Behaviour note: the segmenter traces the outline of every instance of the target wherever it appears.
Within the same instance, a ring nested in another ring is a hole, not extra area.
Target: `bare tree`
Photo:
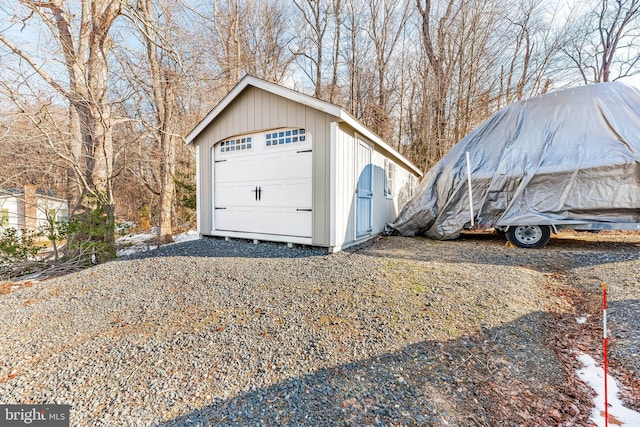
[[[345,0],[342,22],[344,29],[344,40],[341,44],[340,56],[344,64],[346,92],[344,106],[348,111],[358,119],[365,123],[369,106],[374,103],[375,93],[375,63],[371,60],[374,56],[371,40],[366,31],[368,15],[362,12],[367,9],[365,0]]]
[[[399,57],[397,47],[402,36],[411,11],[409,1],[390,2],[383,0],[373,0],[369,2],[370,24],[367,31],[374,47],[375,57],[375,72],[377,79],[377,89],[376,104],[371,107],[372,116],[370,120],[372,124],[372,130],[386,139],[392,137],[394,133],[391,118],[391,98],[393,93],[397,91],[395,73],[392,74],[392,61]]]
[[[444,11],[438,19],[434,28],[431,0],[417,0],[417,7],[422,20],[421,31],[423,45],[434,80],[434,92],[431,96],[432,110],[431,129],[432,139],[438,158],[442,156],[446,150],[447,108],[448,93],[451,83],[453,67],[450,49],[455,45],[449,38],[449,31],[459,12],[461,7],[456,0],[448,0]]]
[[[489,53],[492,45],[494,32],[499,20],[499,15],[496,2],[477,1],[471,0],[460,9],[456,21],[451,23],[450,32],[456,36],[451,40],[454,44],[450,48],[450,66],[454,72],[449,93],[449,99],[446,120],[449,125],[446,133],[445,150],[468,133],[470,129],[476,125],[478,119],[483,120],[488,114],[488,103],[491,91],[497,82],[493,72],[498,58]]]
[[[114,22],[121,15],[125,0],[82,0],[79,4],[57,0],[45,2],[30,0],[20,0],[21,10],[15,13],[27,13],[24,17],[15,16],[16,25],[31,26],[36,32],[46,28],[57,44],[66,74],[62,78],[50,71],[30,53],[22,49],[11,37],[8,31],[0,32],[0,43],[30,66],[35,74],[69,103],[69,129],[72,136],[70,142],[77,182],[81,184],[82,202],[85,207],[104,211],[102,240],[109,245],[113,244],[114,202],[111,181],[113,170],[113,151],[111,102],[109,98],[109,56],[112,45],[110,31]]]
[[[296,52],[297,55],[306,59],[306,63],[310,65],[310,69],[304,67],[303,70],[313,83],[314,89],[314,96],[317,98],[324,98],[323,87],[323,75],[325,63],[324,64],[325,39],[331,13],[331,9],[326,0],[293,0],[294,4],[301,14],[302,20],[302,33],[304,34],[301,47]]]
[[[215,3],[208,23],[204,27],[206,32],[211,35],[212,41],[208,50],[222,80],[225,91],[230,90],[246,73],[274,82],[282,82],[295,57],[288,46],[294,36],[288,24],[283,3],[273,0],[264,1],[250,0],[225,0]]]
[[[216,64],[220,69],[226,91],[230,90],[240,79],[244,73],[243,61],[242,20],[244,13],[240,0],[226,0],[218,3],[214,3],[213,9],[212,24],[210,28],[213,38],[211,46],[211,51]]]
[[[640,53],[637,48],[640,41],[640,0],[599,0],[590,2],[586,13],[578,18],[574,23],[574,31],[572,41],[562,48],[564,52],[577,69],[584,83],[597,82],[605,82],[640,73]]]
[[[497,109],[511,102],[548,91],[554,80],[560,81],[563,77],[558,69],[552,74],[553,68],[560,52],[567,39],[566,26],[562,25],[551,25],[550,23],[560,19],[556,12],[549,13],[540,2],[533,0],[520,0],[503,18],[504,23],[498,36],[502,47],[496,54],[501,58],[500,67],[500,90],[497,99]]]
[[[159,180],[159,235],[160,243],[166,243],[172,241],[174,198],[175,200],[175,183],[176,143],[178,139],[178,132],[176,120],[177,96],[176,92],[180,73],[179,67],[180,61],[179,54],[173,47],[171,36],[176,34],[172,30],[175,26],[173,20],[171,7],[175,7],[175,2],[167,5],[159,1],[145,0],[138,0],[136,8],[128,8],[128,14],[133,22],[137,24],[145,46],[146,56],[146,61],[150,83],[150,100],[153,106],[154,115],[151,125],[151,131],[159,151],[160,162]]]
[[[333,37],[332,77],[329,87],[329,93],[328,102],[335,103],[339,92],[339,88],[338,84],[339,80],[341,41],[342,29],[342,0],[333,0],[332,5],[332,10],[334,26]]]
[[[60,144],[68,135],[61,125],[67,122],[68,112],[54,105],[51,99],[38,92],[33,92],[26,81],[22,84],[20,94],[15,86],[6,81],[0,81],[0,92],[2,99],[7,101],[4,106],[2,120],[0,124],[0,144],[3,148],[0,153],[0,189],[21,188],[26,184],[33,184],[38,188],[53,191],[58,195],[64,196],[67,192],[66,170],[69,164],[65,159],[64,144]]]
[[[247,6],[246,20],[244,24],[247,28],[246,32],[245,43],[248,51],[246,56],[247,62],[247,73],[274,82],[282,82],[295,58],[290,49],[290,43],[296,36],[293,32],[285,9],[286,3],[272,0],[270,1],[257,1]],[[259,13],[250,12],[252,10]]]

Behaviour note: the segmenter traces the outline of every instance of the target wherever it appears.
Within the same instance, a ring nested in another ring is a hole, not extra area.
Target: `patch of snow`
[[[115,224],[115,228],[116,232],[123,232],[130,229],[132,229],[137,225],[133,222],[129,221],[122,221],[124,222],[117,223]]]
[[[150,242],[157,237],[157,229],[153,229],[148,233],[127,234],[116,239],[116,245],[127,247],[120,249],[116,252],[117,257],[127,256],[146,251],[156,249],[159,245],[151,245]],[[188,230],[190,231],[173,236],[174,243],[190,241],[199,239],[200,237],[197,231],[193,230]]]
[[[132,255],[137,252],[133,249],[129,248],[128,249],[118,250],[116,252],[116,256],[119,257],[127,256]]]
[[[576,318],[577,323],[580,324],[584,324],[587,320],[587,318],[585,317],[578,317],[580,318]]]
[[[128,234],[120,237],[116,240],[116,244],[122,244],[142,242],[150,240],[154,238],[156,234],[152,232],[148,233],[144,233]]]
[[[123,249],[117,250],[116,255],[118,257],[132,255],[136,253],[144,252],[155,249],[159,246],[155,245],[149,245],[143,241]]]
[[[604,370],[596,365],[594,359],[586,354],[579,354],[578,359],[585,367],[576,371],[579,378],[593,389],[597,394],[594,400],[594,407],[591,414],[590,420],[599,427],[605,426],[604,409]],[[613,418],[621,422],[623,426],[640,426],[640,413],[624,407],[618,397],[619,388],[613,376],[607,375],[609,414],[610,420],[609,424],[612,425]]]
[[[177,235],[173,237],[174,242],[178,243],[179,242],[183,242],[188,241],[197,240],[201,237],[200,236],[198,232],[194,230],[189,230],[189,231]]]

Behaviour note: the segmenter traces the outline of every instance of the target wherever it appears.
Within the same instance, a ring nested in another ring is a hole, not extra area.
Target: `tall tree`
[[[180,72],[179,65],[181,61],[172,41],[175,37],[173,16],[175,3],[165,4],[161,1],[145,0],[138,0],[135,8],[129,8],[128,13],[133,22],[137,24],[146,51],[146,62],[149,79],[148,84],[140,86],[150,87],[149,99],[154,113],[149,127],[158,148],[160,169],[158,180],[159,207],[158,211],[159,223],[159,237],[160,243],[172,242],[173,228],[173,215],[175,196],[175,180],[176,148],[179,132],[177,120],[177,89]]]
[[[562,49],[581,75],[581,80],[585,83],[605,82],[640,73],[640,53],[637,48],[640,42],[640,0],[598,0],[587,3],[587,12],[578,17],[574,23],[575,28],[571,41]]]
[[[394,135],[391,117],[391,97],[397,91],[396,74],[391,72],[398,70],[391,64],[398,56],[398,45],[404,33],[404,29],[411,12],[410,4],[408,0],[396,2],[392,2],[384,0],[371,0],[369,4],[370,24],[367,31],[371,39],[375,54],[375,63],[376,85],[377,91],[375,104],[371,106],[371,113],[370,121],[374,132],[386,139],[390,138]]]
[[[332,5],[332,12],[334,25],[333,38],[332,76],[330,85],[329,86],[329,93],[328,102],[335,103],[339,93],[339,84],[338,86],[339,78],[340,62],[341,40],[343,23],[342,22],[342,0],[333,0]]]
[[[63,153],[59,143],[67,138],[67,131],[60,124],[66,124],[68,113],[65,108],[57,108],[50,98],[37,91],[32,90],[25,79],[19,90],[8,82],[0,80],[0,93],[8,102],[3,107],[3,113],[0,125],[0,145],[3,149],[0,153],[0,189],[21,188],[26,184],[33,184],[39,188],[53,191],[59,195],[65,195],[67,191],[66,170],[69,164],[64,160],[68,153]]]
[[[501,108],[505,104],[547,91],[555,78],[551,76],[551,70],[566,39],[566,25],[554,26],[549,23],[560,19],[556,11],[549,14],[544,5],[535,0],[519,0],[503,17],[504,24],[500,29],[497,40],[501,41],[501,47],[496,53],[501,59],[500,64],[500,91],[497,98],[497,108]],[[561,80],[562,76],[556,73],[555,80]]]
[[[448,0],[443,13],[434,21],[431,0],[417,0],[417,5],[421,20],[421,37],[424,49],[434,80],[434,91],[431,95],[431,107],[432,111],[431,126],[431,140],[438,158],[442,156],[446,150],[447,110],[447,100],[453,74],[453,60],[450,56],[450,51],[454,44],[450,37],[450,30],[462,6],[455,0]]]
[[[345,0],[342,22],[344,29],[344,40],[341,44],[341,58],[344,63],[345,81],[345,106],[349,112],[361,121],[366,122],[369,106],[374,102],[375,94],[374,69],[375,65],[371,59],[374,57],[371,39],[367,34],[367,28],[366,23],[369,18],[362,10],[367,10],[366,1],[362,0]]]
[[[323,85],[323,75],[325,64],[326,35],[331,15],[331,7],[327,4],[327,0],[293,0],[293,3],[301,14],[302,20],[301,28],[303,28],[302,35],[301,44],[296,53],[299,56],[305,59],[304,64],[310,65],[309,70],[303,65],[303,70],[312,82],[314,87],[314,96],[317,98],[324,98]]]
[[[55,65],[55,61],[49,61],[45,64],[37,60],[33,54],[23,49],[10,37],[18,33],[6,31],[0,33],[0,42],[14,54],[28,64],[39,77],[68,102],[69,110],[70,151],[72,155],[73,171],[79,187],[81,205],[86,209],[98,210],[104,213],[93,218],[100,218],[103,230],[100,237],[110,248],[113,243],[114,212],[115,208],[111,182],[113,171],[112,106],[109,97],[109,57],[113,42],[110,31],[116,19],[121,15],[126,0],[82,0],[78,3],[55,0],[44,2],[32,0],[21,0],[20,4],[23,8],[15,13],[22,13],[23,17],[16,16],[15,21],[35,32],[48,31],[57,44],[66,75],[60,77],[55,67],[49,68],[45,65]]]
[[[208,51],[218,71],[219,78],[223,83],[223,88],[225,92],[231,89],[246,73],[274,82],[281,82],[285,77],[295,57],[288,46],[294,36],[288,24],[284,3],[273,0],[224,0],[215,3],[209,21],[205,26],[205,31],[212,36]]]

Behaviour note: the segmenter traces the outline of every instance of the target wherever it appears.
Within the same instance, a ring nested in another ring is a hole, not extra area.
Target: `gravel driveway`
[[[420,238],[384,237],[356,249],[329,255],[317,249],[206,239],[176,244],[55,279],[21,284],[9,294],[0,295],[0,403],[48,403],[71,404],[71,425],[535,425],[586,425],[590,410],[588,392],[576,383],[565,356],[576,349],[559,335],[557,324],[574,322],[572,337],[583,336],[580,346],[593,353],[597,347],[598,293],[602,280],[609,283],[612,366],[622,374],[634,376],[640,372],[638,348],[640,316],[640,234],[587,236],[572,234],[553,239],[545,250],[525,250],[507,246],[500,237],[472,234],[455,241],[438,242]],[[627,384],[629,405],[637,406],[633,384]],[[583,326],[573,321],[579,315],[589,318]]]

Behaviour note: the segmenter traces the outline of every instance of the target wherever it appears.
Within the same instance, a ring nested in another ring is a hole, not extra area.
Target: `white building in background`
[[[17,230],[38,230],[47,227],[50,219],[57,221],[68,221],[69,213],[68,201],[37,189],[35,185],[26,185],[23,190],[11,189],[6,189],[0,190],[0,231],[4,229],[13,228]]]

